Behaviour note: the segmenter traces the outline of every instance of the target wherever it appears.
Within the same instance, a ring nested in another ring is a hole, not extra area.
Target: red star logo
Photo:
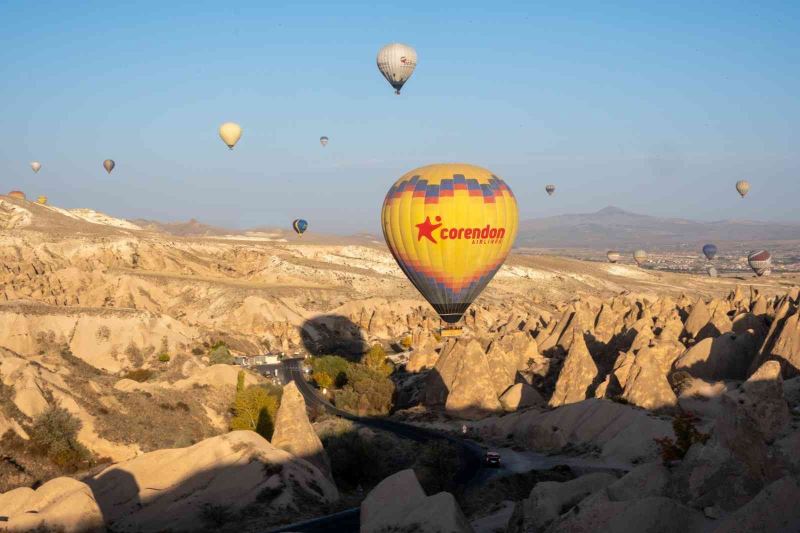
[[[426,217],[425,222],[415,225],[418,229],[418,242],[424,237],[430,241],[435,244],[437,243],[433,236],[433,232],[437,229],[442,226],[442,223],[436,224],[431,223],[430,217]],[[436,216],[435,218],[436,222],[440,222],[442,217]]]

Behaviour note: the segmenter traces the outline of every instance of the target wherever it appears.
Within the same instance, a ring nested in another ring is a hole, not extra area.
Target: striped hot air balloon
[[[293,230],[300,236],[307,230],[308,224],[306,220],[302,219],[295,219],[292,223]]]
[[[607,258],[610,263],[616,263],[620,260],[621,256],[620,252],[611,250],[607,252]]]
[[[468,164],[435,164],[410,171],[393,184],[385,198],[382,210],[382,228],[387,245],[404,273],[446,323],[455,324],[490,281],[506,259],[516,237],[518,218],[516,198],[504,181],[486,169]]]
[[[555,186],[551,184],[547,184],[545,188],[547,194],[551,196],[555,191]]]
[[[749,254],[747,258],[749,265],[756,275],[760,277],[771,274],[772,260],[771,253],[765,250],[760,250]]]
[[[635,261],[637,265],[641,267],[646,261],[647,259],[647,254],[644,250],[638,249],[640,250],[636,250],[633,254],[634,261]]]
[[[397,95],[399,95],[402,87],[406,83],[413,73],[417,64],[417,55],[415,50],[411,47],[407,45],[399,43],[393,43],[383,47],[378,53],[377,58],[377,66],[381,73],[394,89]]]

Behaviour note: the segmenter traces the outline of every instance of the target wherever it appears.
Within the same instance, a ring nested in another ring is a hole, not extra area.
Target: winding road
[[[305,379],[302,366],[303,358],[283,359],[283,382],[293,381],[309,406],[314,405],[321,407],[329,413],[358,423],[365,426],[393,433],[404,438],[420,442],[425,442],[436,439],[444,439],[458,446],[459,451],[460,467],[454,478],[457,485],[467,485],[483,476],[478,475],[483,468],[483,448],[471,441],[457,438],[444,433],[382,418],[359,417],[349,412],[337,408],[329,402],[313,387]],[[353,508],[335,514],[299,523],[287,525],[270,531],[270,533],[287,532],[322,533],[333,532],[347,533],[359,531],[359,508]]]

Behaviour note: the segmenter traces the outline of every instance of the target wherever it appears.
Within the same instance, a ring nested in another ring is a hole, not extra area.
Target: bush
[[[413,344],[413,340],[411,336],[409,335],[405,337],[400,341],[400,345],[406,350],[407,350],[411,349]]]
[[[328,389],[332,387],[334,382],[333,378],[330,375],[323,371],[319,371],[312,374],[313,379],[319,388],[324,389]]]
[[[336,401],[337,407],[356,413],[361,416],[387,414],[391,409],[395,387],[393,382],[381,373],[361,364],[350,364],[346,372],[347,384],[344,389],[336,394]]]
[[[450,489],[455,475],[460,465],[457,448],[449,442],[441,439],[428,442],[423,447],[414,466],[415,471],[423,487],[429,495]]]
[[[672,423],[675,439],[668,437],[658,438],[654,439],[660,448],[661,457],[665,464],[678,460],[683,459],[691,446],[696,443],[704,443],[709,439],[710,435],[699,431],[695,425],[699,420],[697,416],[693,413],[686,411],[680,413],[674,417]]]
[[[209,354],[210,362],[212,364],[234,364],[234,359],[227,347],[224,343],[221,343],[213,346]]]
[[[145,382],[149,380],[153,375],[153,371],[146,369],[136,369],[128,372],[122,377],[125,379],[130,379],[139,382]]]
[[[81,421],[64,409],[56,406],[48,408],[34,419],[30,433],[31,449],[36,453],[43,455],[59,466],[75,471],[90,466],[91,452],[77,440],[77,435],[82,425]]]
[[[206,351],[203,347],[197,346],[193,348],[192,347],[191,353],[194,355],[198,356],[202,355],[206,353]]]
[[[242,391],[237,393],[233,409],[234,415],[231,421],[231,430],[250,430],[255,431],[268,440],[271,439],[274,429],[274,421],[280,401],[280,387],[251,385]]]
[[[164,363],[166,363],[170,361],[170,355],[166,353],[161,353],[158,357],[158,361]]]
[[[371,436],[363,436],[359,432],[351,430],[323,437],[322,441],[330,460],[333,476],[337,486],[341,489],[352,490],[360,485],[367,490],[394,473],[412,466],[416,455],[416,445],[407,440],[394,438],[379,431]]]
[[[387,360],[387,356],[384,350],[380,344],[374,344],[362,358],[361,363],[371,369],[387,377],[392,373],[394,369],[390,361]]]
[[[320,373],[324,373],[331,377],[333,381],[333,386],[340,388],[344,386],[347,381],[347,369],[352,364],[342,357],[329,355],[330,356],[316,357],[311,358],[310,363],[313,374]]]
[[[143,383],[153,377],[153,371],[145,368],[137,368],[136,370],[132,370],[123,376],[123,379],[131,379],[140,383]]]

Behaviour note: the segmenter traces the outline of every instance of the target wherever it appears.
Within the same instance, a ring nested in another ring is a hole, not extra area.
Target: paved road
[[[467,485],[483,476],[478,475],[483,468],[483,449],[473,442],[461,439],[436,431],[382,418],[371,418],[359,417],[349,412],[337,408],[329,402],[313,387],[305,379],[302,367],[303,359],[285,359],[283,363],[284,369],[284,382],[294,381],[306,401],[307,405],[316,405],[337,416],[357,422],[362,425],[386,431],[419,442],[425,442],[435,439],[445,439],[458,446],[461,466],[454,479],[456,485]],[[277,532],[294,531],[308,533],[359,532],[359,508],[353,508],[336,514],[282,527],[272,531]]]

